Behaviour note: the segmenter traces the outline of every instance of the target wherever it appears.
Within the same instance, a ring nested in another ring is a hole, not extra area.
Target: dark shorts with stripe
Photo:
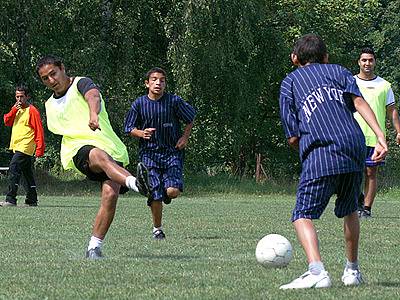
[[[373,161],[371,158],[374,152],[375,147],[371,147],[367,146],[367,156],[365,162],[365,166],[368,167],[381,166],[385,164],[385,160],[378,162]]]
[[[349,215],[355,211],[357,211],[357,203],[360,193],[362,177],[362,172],[353,172],[351,173],[347,173],[321,177],[314,179],[300,179],[296,197],[296,205],[292,215],[292,221],[302,218],[309,219],[319,219],[328,204],[330,199],[333,194],[337,195],[334,211],[336,216],[340,218]]]
[[[164,198],[167,197],[166,192],[167,188],[171,187],[179,189],[182,193],[183,189],[183,174],[181,165],[175,165],[168,168],[163,168],[149,167],[149,181],[152,192],[151,196],[152,200],[157,201],[163,201]]]
[[[110,179],[105,172],[97,173],[91,171],[89,167],[89,154],[92,149],[97,148],[91,145],[85,145],[78,150],[77,154],[73,157],[73,161],[76,168],[88,178],[89,180],[99,182],[103,182]],[[119,193],[122,194],[126,193],[129,189],[125,186],[121,186],[120,191]],[[118,165],[122,167],[124,165],[120,162],[116,162]]]

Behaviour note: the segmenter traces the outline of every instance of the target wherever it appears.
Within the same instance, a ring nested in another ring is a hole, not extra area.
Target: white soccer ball
[[[277,234],[270,234],[263,237],[258,243],[256,249],[255,255],[258,262],[265,267],[270,268],[275,268],[284,267],[288,265],[292,257],[292,247],[290,243],[286,238],[281,235]]]

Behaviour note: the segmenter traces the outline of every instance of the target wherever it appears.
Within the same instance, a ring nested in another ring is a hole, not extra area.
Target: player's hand
[[[388,148],[386,141],[384,137],[380,137],[379,139],[378,137],[378,142],[375,147],[373,155],[371,157],[372,160],[376,162],[380,162],[381,161],[385,158],[387,154]]]
[[[147,128],[143,130],[143,134],[142,138],[148,140],[150,139],[153,134],[156,130],[156,128]]]
[[[99,126],[98,119],[98,115],[95,113],[94,113],[90,115],[90,119],[88,125],[90,129],[94,131],[98,129],[101,130],[101,128]]]
[[[20,101],[16,101],[15,105],[14,105],[17,109],[21,109],[22,107],[22,102]]]
[[[397,145],[399,145],[400,147],[400,133],[397,133],[396,137],[396,141]]]
[[[189,139],[184,136],[182,136],[177,142],[175,148],[179,150],[185,149],[184,148],[187,146],[188,140]]]

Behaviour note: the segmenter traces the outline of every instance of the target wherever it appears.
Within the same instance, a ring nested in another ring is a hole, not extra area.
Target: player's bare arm
[[[88,126],[89,126],[91,130],[95,131],[96,129],[100,129],[98,121],[98,115],[100,111],[101,105],[101,100],[99,91],[96,89],[91,89],[85,93],[84,97],[88,104],[90,113]]]
[[[288,138],[288,143],[290,146],[291,147],[296,150],[300,149],[299,148],[299,137],[294,137],[296,136]]]
[[[185,148],[187,146],[188,140],[190,136],[193,125],[193,122],[186,125],[182,136],[178,141],[175,147],[179,150],[181,150]]]
[[[384,134],[381,129],[376,119],[375,115],[367,102],[361,97],[353,95],[353,99],[354,103],[356,109],[368,124],[374,132],[378,139],[378,143],[375,147],[375,151],[371,158],[378,162],[385,158],[388,150],[388,148]]]
[[[139,130],[141,129],[134,128],[130,133],[131,136],[138,138],[142,138],[146,140],[149,140],[153,134],[156,130],[156,128],[146,128],[143,130]]]
[[[396,135],[396,143],[399,144],[400,144],[400,127],[399,114],[397,109],[394,104],[392,105],[387,106],[387,118],[392,120],[393,127],[395,128],[397,134]]]

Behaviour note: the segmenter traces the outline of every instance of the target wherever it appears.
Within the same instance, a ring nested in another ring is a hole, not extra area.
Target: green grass
[[[333,207],[329,206],[323,218],[316,223],[319,232],[324,263],[333,280],[333,288],[321,290],[281,291],[277,288],[302,274],[306,268],[305,259],[289,220],[295,196],[274,194],[264,195],[236,193],[210,194],[206,196],[196,195],[192,197],[189,193],[165,208],[164,223],[167,239],[161,242],[151,240],[150,214],[144,200],[132,194],[120,198],[116,217],[107,236],[103,249],[106,259],[99,261],[87,261],[83,257],[91,231],[91,226],[99,201],[96,196],[80,197],[41,196],[38,208],[0,208],[1,231],[0,246],[0,278],[1,282],[0,299],[308,299],[398,299],[400,295],[399,243],[400,235],[398,228],[399,220],[400,202],[394,200],[399,194],[394,192],[379,196],[374,208],[375,218],[362,223],[360,262],[367,284],[361,288],[346,288],[341,285],[340,278],[344,262],[344,252],[341,220],[335,218],[332,211]],[[266,269],[256,263],[254,252],[258,240],[267,233],[278,233],[288,237],[294,248],[294,257],[288,267],[283,269]]]

